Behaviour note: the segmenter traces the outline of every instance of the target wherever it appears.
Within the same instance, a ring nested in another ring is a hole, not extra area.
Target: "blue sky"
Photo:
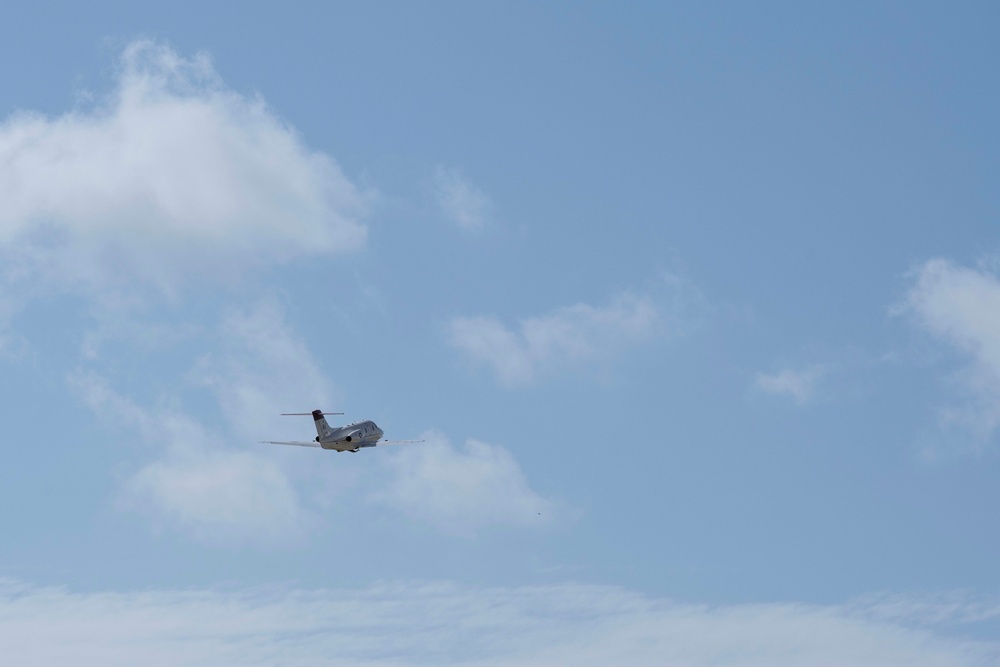
[[[0,648],[25,664],[197,664],[990,665],[999,658],[1000,458],[1000,190],[999,10],[991,3],[690,4],[366,3],[274,5],[179,2],[160,6],[16,3],[0,27],[0,405],[6,445],[0,481]],[[424,437],[425,444],[349,454],[264,446],[258,440],[311,438],[311,420],[278,416],[320,408],[376,420],[391,438]]]

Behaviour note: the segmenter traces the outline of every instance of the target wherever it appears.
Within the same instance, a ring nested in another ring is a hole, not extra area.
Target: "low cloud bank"
[[[928,613],[928,601],[899,599],[838,606],[796,604],[690,605],[644,596],[621,588],[570,584],[537,587],[479,588],[446,583],[399,583],[354,590],[255,589],[80,593],[7,581],[0,585],[0,645],[8,662],[40,666],[72,664],[131,665],[287,665],[333,664],[350,666],[427,665],[534,667],[573,665],[581,666],[788,667],[814,666],[987,667],[1000,660],[1000,646],[959,636],[966,606],[984,609],[981,603],[962,602],[937,605]],[[985,606],[994,619],[1000,611],[996,601]]]

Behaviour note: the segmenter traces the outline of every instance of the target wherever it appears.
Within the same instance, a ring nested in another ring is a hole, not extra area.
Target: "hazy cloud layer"
[[[303,665],[332,664],[353,666],[438,665],[533,667],[572,665],[587,666],[782,667],[820,666],[983,667],[997,664],[998,647],[961,636],[964,604],[939,608],[936,621],[928,621],[926,601],[821,606],[800,604],[692,605],[645,597],[620,588],[569,584],[513,588],[475,588],[443,583],[385,584],[358,590],[291,590],[283,589],[152,591],[137,593],[74,593],[58,588],[40,588],[9,581],[0,583],[0,640],[7,661],[41,667],[69,664],[134,665]],[[916,606],[922,620],[912,623],[910,608]],[[997,617],[998,605],[991,603],[988,616]]]
[[[607,306],[594,306],[582,303],[557,309],[548,314],[523,319],[515,327],[508,326],[494,316],[455,317],[448,324],[449,342],[474,363],[488,366],[495,374],[500,383],[509,386],[527,384],[546,373],[604,359],[624,347],[669,331],[670,325],[660,306],[649,296],[626,293],[617,297]]]
[[[560,504],[544,498],[531,489],[519,465],[510,452],[503,447],[469,439],[462,448],[456,448],[441,434],[431,433],[424,436],[426,442],[407,446],[385,459],[389,468],[389,477],[383,488],[373,495],[373,499],[410,517],[430,523],[450,534],[470,535],[480,528],[496,525],[521,526],[545,525],[559,515],[567,515],[567,509]]]
[[[942,412],[945,422],[963,426],[980,438],[989,437],[1000,425],[1000,282],[992,271],[962,267],[943,259],[935,259],[927,262],[916,271],[914,283],[905,300],[895,311],[909,313],[922,328],[951,345],[971,360],[968,366],[957,378],[968,394],[968,400],[962,405]]]
[[[170,293],[194,277],[229,277],[246,269],[305,255],[355,249],[365,242],[366,230],[359,220],[365,209],[365,198],[328,156],[308,149],[294,130],[273,115],[262,100],[227,90],[205,55],[187,59],[156,42],[138,41],[125,48],[117,74],[117,89],[92,107],[51,118],[25,111],[12,115],[0,127],[0,252],[5,261],[4,280],[31,292],[40,278],[49,289],[122,288],[137,280]]]
[[[437,202],[448,218],[464,231],[475,232],[483,229],[489,221],[492,208],[492,201],[483,191],[470,182],[460,170],[437,167],[434,176],[434,191]]]

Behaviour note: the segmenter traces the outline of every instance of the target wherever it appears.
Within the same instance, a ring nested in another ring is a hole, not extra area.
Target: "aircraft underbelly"
[[[343,441],[323,442],[320,443],[322,448],[339,451],[348,451],[355,450],[359,448],[373,447],[377,445],[377,440],[357,440],[350,442]]]

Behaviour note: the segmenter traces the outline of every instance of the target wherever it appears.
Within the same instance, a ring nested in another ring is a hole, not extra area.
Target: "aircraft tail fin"
[[[314,410],[312,413],[318,435],[321,438],[329,434],[331,430],[322,412],[318,410]]]
[[[320,438],[324,437],[330,433],[331,429],[324,416],[324,415],[331,414],[339,415],[344,414],[339,412],[323,412],[319,410],[315,410],[310,413],[282,413],[282,416],[303,416],[310,415],[313,417],[317,431],[317,433]]]

